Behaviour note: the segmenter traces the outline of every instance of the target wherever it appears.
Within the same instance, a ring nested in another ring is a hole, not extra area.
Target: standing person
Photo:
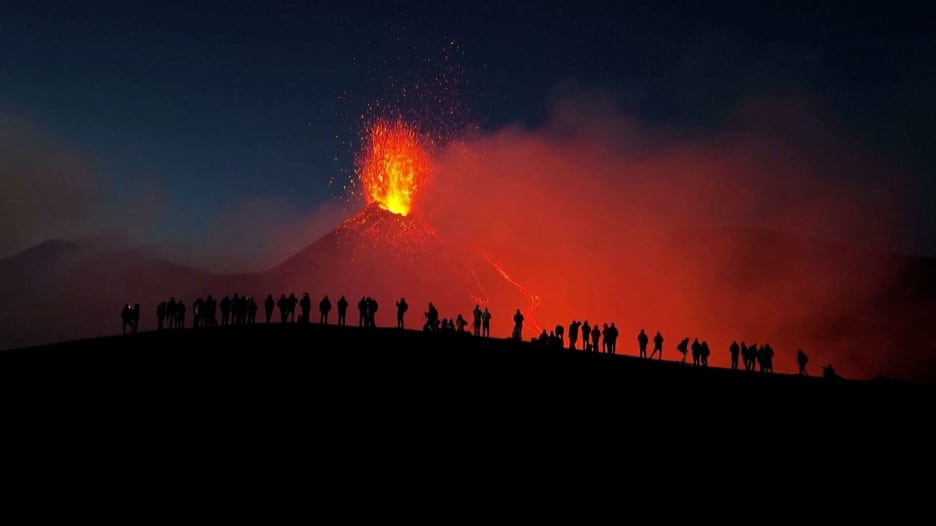
[[[643,327],[638,334],[637,339],[639,346],[639,357],[643,358],[647,358],[647,346],[649,342],[649,338],[645,332]]]
[[[650,360],[659,352],[659,359],[662,360],[663,344],[664,340],[660,332],[658,331],[653,339],[654,347],[650,355]]]
[[[798,349],[797,356],[797,360],[799,367],[799,374],[805,376],[809,376],[806,370],[806,365],[808,361],[808,357],[807,356],[802,349]]]
[[[396,302],[397,310],[397,328],[402,329],[404,328],[404,316],[408,309],[408,305],[405,298],[401,297],[399,301]]]
[[[346,316],[347,310],[349,303],[343,294],[337,302],[338,325],[343,327],[346,323]]]

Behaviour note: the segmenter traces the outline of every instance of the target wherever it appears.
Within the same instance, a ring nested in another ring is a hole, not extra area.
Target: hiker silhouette
[[[320,324],[328,324],[328,317],[332,307],[331,301],[326,294],[321,301],[319,305],[320,315]]]
[[[653,339],[654,346],[649,358],[652,359],[655,355],[659,354],[659,359],[662,360],[663,346],[664,341],[663,337],[659,331],[657,331]]]
[[[338,326],[346,326],[346,316],[347,310],[349,303],[343,294],[338,301],[337,304]]]
[[[513,340],[522,340],[522,332],[524,317],[519,308],[518,307],[513,318],[515,323],[512,336]]]
[[[738,359],[740,352],[741,348],[737,342],[733,341],[729,347],[730,359],[730,368],[733,370],[737,370],[738,366]]]
[[[579,336],[579,332],[581,323],[574,319],[569,326],[569,350],[576,350],[576,344]]]
[[[405,298],[401,297],[399,301],[396,302],[397,312],[397,327],[403,330],[404,326],[404,316],[408,309],[408,305]]]
[[[642,327],[637,337],[639,348],[639,357],[643,358],[647,358],[647,346],[649,342],[649,338]]]
[[[139,303],[132,306],[129,304],[125,304],[121,311],[122,325],[122,333],[125,335],[129,333],[135,333],[137,332],[139,317]]]
[[[265,313],[266,323],[269,324],[274,310],[275,304],[272,294],[268,294],[264,304],[265,309]]]

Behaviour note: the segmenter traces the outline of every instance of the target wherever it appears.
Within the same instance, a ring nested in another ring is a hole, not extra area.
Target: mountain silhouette
[[[433,301],[442,316],[452,318],[460,313],[470,322],[474,304],[488,305],[492,313],[492,335],[505,338],[510,332],[513,313],[518,307],[528,313],[523,338],[537,335],[542,325],[567,324],[570,320],[536,319],[539,298],[522,288],[524,269],[504,269],[472,247],[451,243],[417,215],[399,216],[371,204],[280,264],[259,273],[216,274],[162,260],[145,251],[92,239],[72,241],[52,240],[0,261],[0,350],[120,333],[120,307],[127,303],[141,303],[141,331],[154,329],[156,305],[170,296],[186,301],[190,325],[192,301],[200,296],[248,295],[260,302],[268,295],[310,293],[314,309],[326,293],[334,304],[342,294],[350,301],[349,323],[356,324],[356,303],[363,296],[375,297],[380,305],[376,318],[378,326],[395,325],[395,301],[404,296],[411,307],[406,316],[406,328],[419,329],[428,303]],[[744,292],[753,299],[738,306],[720,298],[715,285],[696,289],[680,301],[711,319],[707,326],[741,318],[757,321],[779,302],[790,310],[812,305],[809,316],[792,317],[782,330],[805,340],[808,350],[820,355],[823,348],[847,349],[835,367],[841,371],[875,372],[909,380],[936,379],[936,361],[930,352],[929,328],[936,315],[936,260],[875,252],[752,229],[737,228],[683,233],[684,252],[708,263],[693,278]],[[840,283],[831,295],[820,284],[834,275]],[[795,352],[798,342],[777,346],[779,352]],[[553,306],[563,298],[544,298]],[[715,253],[712,247],[721,247],[727,254]],[[780,358],[779,363],[793,363],[792,359]],[[674,335],[666,341],[670,350]],[[623,352],[632,352],[625,342]]]
[[[144,252],[126,248],[115,243],[92,240],[70,241],[52,240],[0,261],[0,297],[4,298],[0,312],[0,348],[34,345],[63,340],[98,336],[120,332],[119,319],[116,314],[125,303],[141,303],[141,330],[154,327],[155,306],[170,291],[188,301],[182,294],[199,289],[210,282],[210,275],[195,269],[154,258]]]

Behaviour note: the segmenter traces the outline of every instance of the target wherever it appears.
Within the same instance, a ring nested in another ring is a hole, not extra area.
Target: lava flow
[[[431,155],[428,147],[429,143],[418,131],[401,120],[377,120],[367,130],[363,147],[356,160],[357,175],[368,206],[359,214],[346,222],[342,230],[346,233],[362,233],[372,240],[368,244],[372,249],[382,246],[392,246],[396,255],[418,255],[412,265],[446,266],[462,274],[469,273],[477,291],[465,297],[466,305],[469,301],[482,305],[491,303],[491,298],[486,294],[474,267],[488,267],[484,274],[496,276],[529,301],[527,307],[519,309],[524,315],[527,335],[538,335],[541,329],[533,317],[533,312],[540,304],[540,298],[515,280],[497,263],[489,258],[465,252],[442,242],[435,230],[421,220],[410,216],[416,194],[429,179],[431,172]],[[375,206],[396,215],[398,220],[390,221],[373,212]],[[427,254],[429,246],[435,254]],[[509,318],[501,314],[500,321]]]

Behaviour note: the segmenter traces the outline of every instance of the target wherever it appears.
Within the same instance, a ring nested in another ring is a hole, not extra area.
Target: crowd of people
[[[197,298],[192,304],[192,325],[197,328],[231,325],[255,324],[258,305],[254,298],[235,293],[218,301],[212,295]],[[430,302],[424,314],[425,320],[421,330],[433,333],[457,333],[489,338],[492,314],[486,306],[475,305],[471,313],[471,333],[467,329],[469,323],[460,312],[455,318],[441,318],[438,309]],[[568,326],[568,350],[577,350],[580,338],[583,352],[616,354],[619,331],[614,322],[601,324],[572,320]],[[310,323],[312,300],[307,292],[298,299],[294,293],[287,296],[283,293],[276,301],[270,293],[263,302],[266,323],[272,323],[274,312],[278,310],[280,323]],[[737,370],[740,359],[745,370],[772,374],[775,353],[769,343],[759,344],[733,341],[728,349],[731,369]],[[172,297],[156,305],[157,330],[185,328],[186,305],[183,301]],[[686,363],[690,356],[694,367],[708,367],[711,350],[707,341],[685,337],[674,348],[682,355],[680,363]],[[636,336],[638,356],[646,359],[663,358],[663,336],[658,330],[652,339],[653,347],[648,356],[647,351],[651,338],[642,328]],[[566,348],[566,327],[557,324],[551,332],[545,329],[530,341],[539,346]],[[376,327],[375,316],[379,304],[373,297],[365,296],[358,301],[359,327]],[[138,332],[140,306],[127,304],[122,308],[123,334]],[[524,315],[518,307],[513,316],[514,324],[510,339],[522,342]],[[395,302],[397,328],[405,329],[405,316],[410,308],[404,297]],[[319,323],[328,324],[333,305],[327,294],[319,302]],[[345,326],[349,301],[342,295],[335,303],[338,326]],[[798,373],[807,376],[808,357],[802,349],[797,350]],[[823,367],[823,377],[836,377],[835,369],[829,364]],[[220,323],[216,314],[220,309]]]

